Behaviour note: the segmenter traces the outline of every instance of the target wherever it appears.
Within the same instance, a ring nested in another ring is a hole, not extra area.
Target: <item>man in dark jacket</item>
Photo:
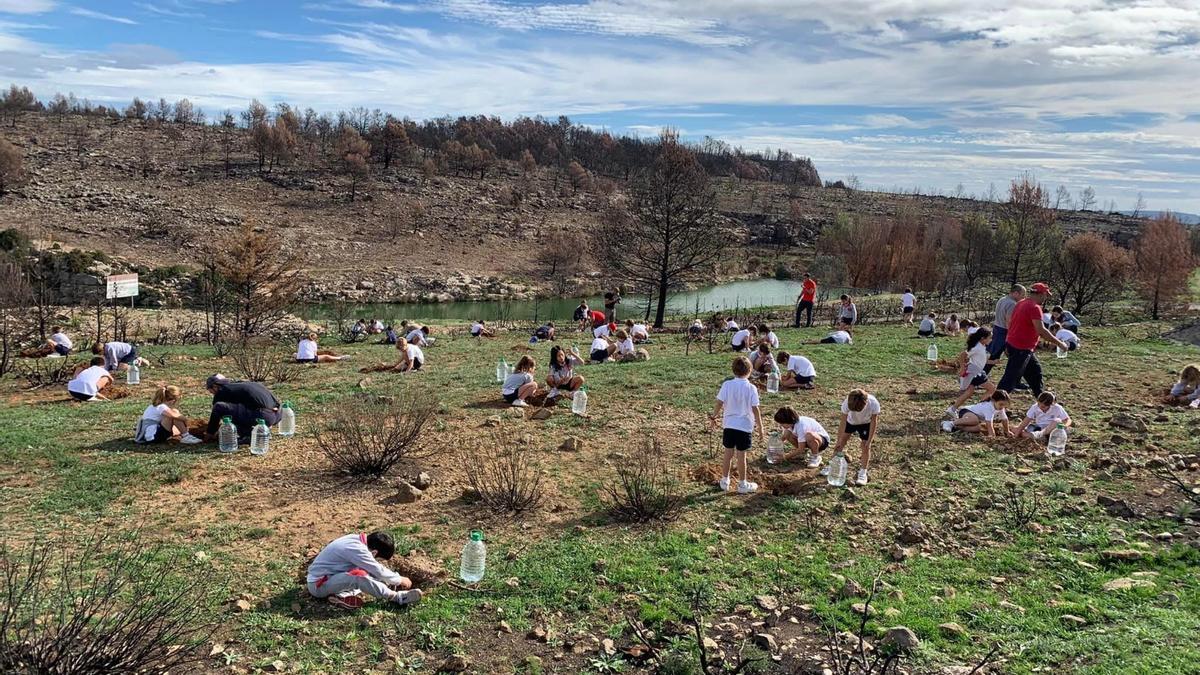
[[[258,419],[263,419],[268,426],[274,426],[280,420],[280,402],[269,389],[260,383],[247,381],[233,381],[218,373],[206,379],[206,389],[213,395],[211,412],[206,431],[206,439],[215,440],[222,418],[227,416],[231,418],[237,430],[240,443],[247,443],[251,432]]]

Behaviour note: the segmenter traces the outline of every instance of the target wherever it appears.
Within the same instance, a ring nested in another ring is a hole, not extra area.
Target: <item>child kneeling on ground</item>
[[[785,368],[780,381],[780,389],[813,389],[816,375],[815,367],[809,359],[801,355],[793,355],[786,351],[780,351],[777,356],[777,362]]]
[[[1030,438],[1048,444],[1049,434],[1058,424],[1063,424],[1064,428],[1069,429],[1072,424],[1072,420],[1063,406],[1057,403],[1055,393],[1045,391],[1039,395],[1036,403],[1029,408],[1025,417],[1015,431],[1014,435],[1024,438]]]
[[[806,455],[808,468],[816,468],[820,465],[822,452],[831,444],[829,434],[819,422],[813,418],[799,415],[792,407],[785,406],[778,409],[773,418],[783,429],[782,439],[795,449],[784,454],[784,459],[789,461],[800,457],[802,452]]]
[[[137,425],[134,441],[140,444],[160,443],[175,439],[184,444],[202,444],[202,439],[191,434],[188,430],[187,419],[176,407],[183,396],[181,389],[176,386],[159,385],[153,395],[151,404],[145,410]]]
[[[747,380],[752,369],[749,360],[743,356],[738,356],[732,362],[733,377],[723,383],[717,395],[714,411],[710,416],[710,426],[714,427],[720,418],[723,430],[722,443],[724,449],[723,476],[718,482],[718,488],[724,492],[730,490],[732,463],[736,457],[740,479],[737,488],[738,494],[748,494],[757,491],[759,485],[748,480],[746,453],[750,450],[752,443],[752,434],[757,427],[760,440],[764,440],[764,432],[759,405],[759,394],[757,388]]]
[[[502,385],[502,395],[505,401],[515,407],[527,407],[526,398],[533,395],[537,392],[538,386],[534,378],[536,363],[532,357],[525,355],[518,361],[512,374],[507,377]]]
[[[1172,386],[1169,396],[1172,401],[1179,403],[1187,403],[1196,408],[1200,399],[1200,365],[1190,363],[1181,370],[1177,383]]]
[[[361,608],[365,602],[363,594],[400,605],[416,603],[422,598],[422,591],[415,589],[411,590],[411,581],[382,565],[379,560],[391,560],[395,551],[394,541],[389,533],[377,531],[368,534],[359,533],[342,536],[324,547],[309,566],[306,578],[308,592],[315,598],[327,598],[331,604],[347,609]]]
[[[964,407],[958,410],[956,419],[952,422],[943,422],[943,430],[948,431],[962,431],[970,433],[980,433],[987,436],[997,435],[994,422],[998,417],[1003,428],[1003,435],[1008,438],[1014,435],[1009,426],[1006,410],[1010,401],[1010,397],[1006,391],[997,389],[983,402],[970,406]]]

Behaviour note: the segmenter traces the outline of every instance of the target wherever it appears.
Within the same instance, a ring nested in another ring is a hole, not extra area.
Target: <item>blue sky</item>
[[[59,91],[102,102],[126,102],[134,96],[190,99],[209,112],[244,108],[251,98],[330,110],[360,105],[418,118],[449,114],[560,115],[618,132],[652,135],[668,124],[694,140],[710,135],[750,150],[781,147],[813,159],[825,179],[857,176],[866,187],[982,195],[1026,171],[1053,188],[1064,184],[1073,195],[1092,185],[1101,204],[1131,209],[1141,193],[1148,207],[1200,213],[1200,0],[840,0],[836,3],[807,0],[312,0],[305,2],[249,0],[0,0],[0,80],[28,85],[43,99]]]

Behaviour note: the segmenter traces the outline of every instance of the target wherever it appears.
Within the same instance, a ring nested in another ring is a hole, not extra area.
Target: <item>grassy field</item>
[[[381,345],[352,345],[348,362],[306,368],[298,381],[274,388],[298,409],[298,437],[277,440],[266,457],[218,455],[213,447],[136,446],[128,440],[151,391],[143,384],[131,398],[106,403],[70,404],[62,390],[28,392],[5,380],[0,417],[0,511],[9,540],[48,531],[141,528],[143,535],[203,553],[223,605],[217,649],[203,644],[204,666],[215,673],[281,668],[289,672],[435,672],[451,654],[466,655],[470,672],[644,672],[654,668],[638,657],[630,620],[655,632],[656,647],[684,673],[697,645],[681,622],[693,613],[692,595],[704,595],[708,634],[724,657],[757,653],[752,633],[769,632],[777,642],[776,660],[759,661],[748,672],[820,672],[828,630],[857,630],[859,595],[841,592],[848,578],[867,588],[880,579],[865,634],[873,643],[887,626],[908,626],[922,642],[905,666],[909,672],[966,672],[997,644],[993,672],[1200,673],[1200,531],[1181,494],[1152,477],[1142,465],[1155,456],[1199,453],[1200,412],[1158,403],[1181,365],[1198,359],[1197,349],[1154,338],[1159,326],[1086,330],[1085,349],[1064,360],[1044,358],[1049,384],[1077,422],[1066,460],[1052,463],[1031,444],[939,434],[936,426],[956,386],[953,377],[930,368],[914,328],[862,327],[853,346],[799,344],[825,335],[820,329],[779,331],[784,349],[809,355],[818,370],[817,390],[764,397],[764,419],[785,403],[833,429],[844,392],[859,385],[877,395],[884,409],[870,486],[836,491],[801,466],[768,467],[756,446],[751,469],[788,494],[723,495],[699,479],[716,459],[718,436],[704,430],[714,393],[727,374],[731,354],[691,350],[673,335],[655,339],[649,363],[587,366],[590,419],[571,416],[563,404],[545,422],[513,418],[500,404],[493,366],[502,355],[511,363],[528,348],[516,333],[485,342],[445,336],[429,351],[424,373],[359,375],[358,368],[393,356]],[[402,611],[370,607],[353,616],[307,598],[297,580],[307,556],[343,532],[390,528],[404,552],[457,572],[458,553],[470,529],[483,528],[489,548],[488,575],[476,590],[440,585],[419,605]],[[435,455],[396,474],[430,473],[434,484],[417,503],[397,504],[388,482],[361,482],[334,473],[308,432],[323,421],[322,406],[363,393],[383,395],[413,385],[442,403],[425,443]],[[689,503],[681,520],[662,527],[613,525],[605,515],[596,490],[653,435],[665,446]],[[463,448],[495,444],[494,432],[535,449],[546,476],[546,497],[540,509],[511,518],[464,500]],[[181,407],[194,418],[208,414],[202,378],[234,368],[205,347],[155,348],[168,365],[145,369],[142,381],[181,384],[188,394]],[[1028,524],[1021,524],[1008,497],[1010,486],[1037,510]],[[1138,515],[1118,518],[1096,503],[1100,495],[1124,500]],[[1108,419],[1121,412],[1145,422],[1145,433],[1114,429]],[[1117,577],[1152,582],[1127,590],[1104,590]],[[960,350],[960,339],[938,339],[943,357]],[[584,441],[578,453],[557,449],[571,435]],[[1121,562],[1102,554],[1112,548],[1136,552]],[[533,350],[543,378],[548,346]],[[1013,407],[1018,416],[1031,404],[1025,393]],[[1182,473],[1195,486],[1200,471]]]

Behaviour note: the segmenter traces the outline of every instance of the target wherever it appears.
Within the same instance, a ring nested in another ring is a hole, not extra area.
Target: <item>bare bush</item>
[[[301,372],[301,367],[283,351],[267,344],[252,342],[241,342],[231,344],[225,343],[223,347],[226,353],[233,361],[238,373],[243,379],[258,382],[266,382],[281,383],[295,381]]]
[[[324,413],[329,421],[314,432],[316,443],[338,470],[355,476],[383,476],[400,462],[429,456],[436,451],[434,447],[424,447],[420,444],[421,436],[434,417],[439,404],[426,392],[416,388],[408,388],[393,396],[367,399],[357,398],[345,400],[333,406]]]
[[[999,502],[999,513],[1002,520],[1007,527],[1013,531],[1023,530],[1033,519],[1039,511],[1041,504],[1036,492],[1027,493],[1025,489],[1009,482]]]
[[[1178,473],[1172,465],[1172,461],[1168,458],[1150,468],[1150,473],[1160,480],[1167,486],[1176,490],[1193,505],[1200,507],[1200,492],[1196,492],[1194,488]]]
[[[93,536],[85,540],[39,539],[21,550],[0,544],[0,672],[57,675],[99,675],[111,673],[159,673],[180,669],[202,657],[192,646],[209,638],[215,627],[211,612],[211,580],[194,568],[186,553],[146,544],[134,533],[125,537]]]
[[[25,359],[17,363],[15,369],[19,377],[25,380],[28,389],[36,389],[49,386],[64,385],[72,379],[75,367],[80,363],[73,359],[53,359],[38,358],[34,359]]]
[[[616,480],[608,483],[602,488],[601,499],[611,516],[618,521],[641,523],[674,521],[682,514],[685,504],[678,480],[672,475],[666,461],[666,454],[657,438],[644,440],[639,451],[633,454],[630,461],[618,466]]]
[[[491,443],[481,441],[468,447],[464,452],[464,464],[469,484],[477,493],[482,502],[495,512],[521,512],[535,509],[540,503],[543,495],[542,488],[543,471],[533,458],[533,452],[527,443],[508,438],[500,433],[490,437]]]

